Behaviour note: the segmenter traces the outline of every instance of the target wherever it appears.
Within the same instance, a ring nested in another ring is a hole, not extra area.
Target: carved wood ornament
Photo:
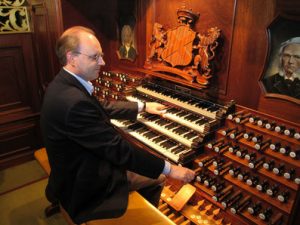
[[[163,25],[158,23],[154,23],[151,42],[150,43],[150,53],[148,56],[144,67],[149,70],[157,72],[165,72],[173,74],[191,83],[197,83],[199,88],[208,88],[209,80],[213,75],[212,62],[215,56],[215,50],[218,45],[218,40],[221,31],[216,27],[208,29],[207,34],[202,34],[195,32],[192,28],[194,24],[198,19],[199,15],[184,7],[177,10],[177,14],[179,26],[165,31]]]

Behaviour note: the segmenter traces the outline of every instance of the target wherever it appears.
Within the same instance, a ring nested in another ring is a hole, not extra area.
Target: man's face
[[[131,45],[132,37],[132,33],[130,27],[127,27],[127,26],[122,29],[124,29],[123,32],[123,41],[124,45],[130,46]]]
[[[282,55],[282,65],[287,76],[290,76],[295,72],[300,70],[300,44],[290,44],[284,48]]]
[[[75,58],[76,62],[76,74],[80,76],[84,79],[88,81],[94,80],[94,79],[98,78],[101,66],[105,65],[105,63],[103,59],[103,54],[101,46],[99,42],[96,37],[90,34],[85,33],[81,35],[80,40],[80,45],[79,50],[76,54]]]

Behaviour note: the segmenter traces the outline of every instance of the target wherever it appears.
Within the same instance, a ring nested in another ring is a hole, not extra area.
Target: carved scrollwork
[[[195,82],[202,88],[207,88],[209,81],[213,74],[212,61],[215,57],[215,51],[219,44],[218,40],[221,34],[221,30],[219,28],[215,27],[208,29],[206,33],[202,34],[194,31],[192,27],[195,22],[199,17],[199,14],[194,13],[190,10],[183,7],[177,11],[178,21],[179,25],[177,27],[165,30],[162,24],[155,23],[153,27],[152,38],[150,44],[150,53],[145,64],[145,68],[158,72],[167,72],[178,76],[191,83]]]
[[[0,6],[9,6],[18,7],[22,6],[25,2],[25,0],[14,0],[16,1],[10,0],[3,0],[0,2]]]
[[[29,32],[30,30],[28,14],[27,9],[26,7],[21,5],[25,4],[25,0],[17,0],[13,1],[7,0],[2,0],[0,3],[0,33],[12,33]]]

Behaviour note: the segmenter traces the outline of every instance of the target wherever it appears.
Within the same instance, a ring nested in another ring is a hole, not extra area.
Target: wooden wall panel
[[[1,96],[5,96],[5,98],[1,98],[0,103],[1,113],[10,110],[14,110],[19,111],[21,107],[28,108],[32,113],[38,111],[40,106],[40,101],[37,78],[36,68],[35,68],[31,34],[14,34],[10,35],[0,35],[0,58],[1,56],[0,65],[1,77],[2,81],[0,85],[0,92]]]
[[[34,41],[34,47],[36,59],[36,65],[38,70],[40,86],[42,87],[40,91],[40,95],[43,96],[46,88],[50,80],[51,81],[58,70],[58,60],[53,56],[55,55],[54,46],[50,43],[52,43],[50,28],[50,24],[49,20],[48,11],[45,4],[37,3],[33,5],[32,20],[35,22],[33,23],[34,29],[33,35]]]
[[[234,31],[234,39],[233,41],[230,68],[229,72],[230,76],[229,78],[227,98],[235,99],[237,103],[252,108],[257,108],[258,100],[262,92],[259,86],[259,79],[263,69],[268,48],[266,31],[265,29],[269,24],[275,13],[275,1],[260,1],[246,0],[244,1],[238,1],[236,12],[237,12],[236,17]]]
[[[32,34],[8,34],[6,35],[0,35],[0,85],[0,148],[0,162],[1,166],[7,165],[11,165],[22,160],[26,160],[30,157],[33,158],[32,152],[37,148],[41,146],[41,139],[38,130],[39,113],[41,99],[39,93],[40,88],[37,75],[32,43]]]

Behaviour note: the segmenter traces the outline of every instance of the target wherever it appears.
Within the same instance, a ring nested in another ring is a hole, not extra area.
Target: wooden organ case
[[[237,105],[232,102],[225,104],[219,104],[191,95],[186,88],[182,91],[178,85],[154,79],[145,81],[139,76],[127,72],[104,72],[96,82],[96,93],[100,101],[104,99],[108,100],[151,101],[159,102],[168,106],[164,118],[143,112],[138,115],[137,121],[130,121],[112,120],[111,122],[123,133],[129,134],[129,139],[145,149],[176,164],[187,166],[196,171],[197,175],[196,180],[191,183],[196,188],[196,192],[180,211],[176,211],[169,203],[183,185],[170,179],[162,194],[159,209],[177,224],[294,224],[299,201],[300,167],[300,141],[299,126],[293,123]]]
[[[208,87],[213,72],[210,63],[213,58],[220,33],[218,28],[209,29],[207,35],[201,35],[192,31],[191,27],[197,18],[196,14],[188,15],[183,10],[178,15],[180,24],[174,29],[167,31],[159,24],[155,23],[150,55],[146,58],[145,69],[121,70],[104,71],[95,83],[95,93],[100,100],[122,100],[148,102],[153,101],[161,103],[167,106],[166,112],[163,117],[142,112],[138,116],[137,121],[127,121],[115,120],[111,121],[122,134],[136,145],[168,160],[172,163],[186,166],[194,170],[197,174],[196,179],[187,186],[181,183],[169,179],[162,193],[159,210],[177,224],[183,225],[190,224],[275,224],[297,224],[299,205],[300,160],[300,128],[298,124],[251,109],[239,105],[235,105],[233,101],[225,102],[217,102],[206,97],[202,93],[201,89]],[[175,53],[176,41],[168,44],[168,38],[173,40],[182,32],[188,35],[183,35],[185,48]],[[174,199],[182,203],[181,207],[175,207]],[[189,51],[192,53],[181,57]],[[194,44],[187,47],[190,42]]]

